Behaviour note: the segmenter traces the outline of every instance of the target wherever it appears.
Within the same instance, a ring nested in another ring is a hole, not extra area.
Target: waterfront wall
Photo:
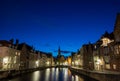
[[[5,71],[0,71],[0,81],[2,79],[11,78],[15,76],[27,73],[33,72],[39,70],[43,70],[49,68],[56,67],[54,66],[49,66],[45,67],[42,67],[31,69],[17,70],[11,70],[7,71],[9,70]]]
[[[81,76],[81,74],[95,79],[101,81],[120,81],[120,74],[119,74],[115,73],[117,74],[113,73],[114,74],[110,73],[101,72],[89,71],[81,69],[70,68],[71,72],[78,74],[80,74]]]

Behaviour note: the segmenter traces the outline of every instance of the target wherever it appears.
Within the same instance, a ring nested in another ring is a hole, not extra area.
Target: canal
[[[68,68],[47,68],[47,69],[39,71],[31,72],[33,73],[22,74],[21,76],[17,76],[10,79],[4,80],[5,81],[97,81],[95,80],[85,76],[79,75],[79,76],[72,73],[70,71]]]

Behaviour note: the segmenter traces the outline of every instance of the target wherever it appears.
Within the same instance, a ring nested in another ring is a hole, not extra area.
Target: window
[[[95,44],[94,48],[96,49],[97,48]]]
[[[20,52],[18,54],[20,57]]]
[[[116,65],[114,63],[113,65],[113,69],[116,69]]]
[[[15,62],[13,63],[16,63],[17,57],[18,56],[15,56],[13,61]]]
[[[106,64],[106,69],[110,69],[110,64]]]
[[[15,52],[15,55],[17,55],[17,52]]]

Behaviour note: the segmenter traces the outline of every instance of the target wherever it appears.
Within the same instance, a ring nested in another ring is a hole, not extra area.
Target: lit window
[[[115,40],[111,40],[108,38],[102,38],[104,39],[100,39],[103,41],[102,46],[106,46],[110,43],[114,41]]]
[[[110,69],[110,64],[106,64],[106,69]]]
[[[20,57],[20,52],[18,54]]]
[[[96,50],[96,45],[94,47]]]
[[[3,58],[3,63],[6,63],[4,64],[8,63],[8,57],[4,57],[6,58]]]
[[[17,55],[17,52],[15,52],[15,55]]]
[[[14,63],[16,63],[17,57],[16,55],[14,58]]]
[[[113,69],[116,69],[116,65],[114,63],[113,65]]]

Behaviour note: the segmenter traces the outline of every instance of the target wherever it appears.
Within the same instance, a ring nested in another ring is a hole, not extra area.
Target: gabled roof
[[[112,33],[108,33],[107,30],[101,37],[101,39],[106,37],[107,38],[111,39],[112,41],[114,39],[114,35],[112,31]]]
[[[51,53],[47,53],[47,52],[40,51],[40,54],[44,54],[48,57],[51,57],[53,55]]]
[[[12,44],[8,41],[4,40],[0,40],[0,44],[2,44],[2,46],[5,46],[10,47],[8,46]]]
[[[27,49],[31,51],[32,49],[33,51],[33,48],[25,43],[22,43],[18,45],[17,49],[20,50],[21,50],[24,45],[25,45]]]

